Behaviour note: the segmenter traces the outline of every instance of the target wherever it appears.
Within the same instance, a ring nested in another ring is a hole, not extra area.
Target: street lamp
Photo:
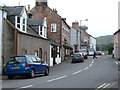
[[[84,19],[86,20],[80,20],[80,50],[81,48],[81,29],[82,23],[81,25],[82,21],[88,21],[88,19]]]

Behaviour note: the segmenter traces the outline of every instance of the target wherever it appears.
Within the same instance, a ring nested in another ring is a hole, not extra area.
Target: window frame
[[[57,33],[57,24],[55,23],[51,23],[51,32],[55,33],[56,31]]]

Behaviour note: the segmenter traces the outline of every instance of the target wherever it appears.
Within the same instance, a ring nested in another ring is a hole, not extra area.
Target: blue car
[[[48,64],[44,63],[39,57],[32,55],[25,55],[23,56],[14,56],[10,57],[8,61],[4,70],[4,74],[8,76],[8,79],[12,79],[15,77],[13,76],[20,75],[26,75],[28,77],[34,78],[35,76],[35,74],[41,74],[48,75],[49,73],[49,68]]]

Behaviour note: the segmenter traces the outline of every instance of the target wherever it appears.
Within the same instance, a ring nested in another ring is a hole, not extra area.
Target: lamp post
[[[82,23],[81,25],[82,21],[88,21],[88,19],[84,19],[86,20],[80,20],[80,50],[81,48],[81,29]]]

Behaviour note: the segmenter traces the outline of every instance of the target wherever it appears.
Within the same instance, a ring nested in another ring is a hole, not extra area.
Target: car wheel
[[[8,75],[8,79],[13,79],[14,76],[12,75]]]
[[[33,69],[32,69],[30,73],[30,78],[34,78],[35,77],[35,73]]]
[[[48,66],[45,70],[44,76],[45,74],[45,76],[49,75],[49,69]]]

